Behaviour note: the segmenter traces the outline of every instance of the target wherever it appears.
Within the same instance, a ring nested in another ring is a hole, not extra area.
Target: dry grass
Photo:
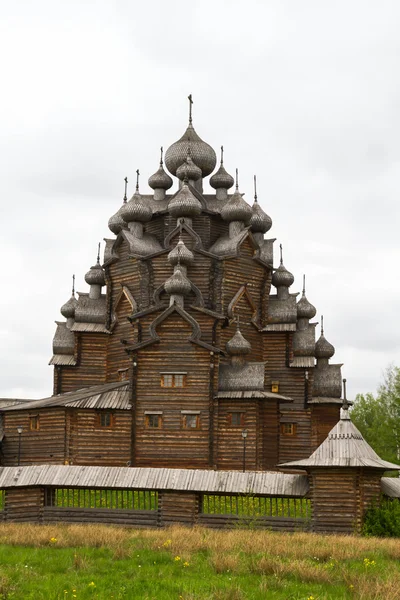
[[[20,546],[41,547],[54,545],[66,548],[75,548],[73,570],[78,571],[89,571],[92,566],[84,547],[106,548],[111,551],[114,560],[129,558],[141,549],[168,552],[172,558],[179,555],[181,562],[196,563],[200,555],[214,574],[233,574],[245,577],[253,575],[260,577],[259,582],[267,594],[271,581],[278,584],[289,580],[329,587],[340,585],[348,591],[349,596],[361,600],[380,600],[384,598],[400,600],[400,572],[396,562],[400,557],[400,540],[390,539],[363,538],[350,536],[325,536],[307,533],[277,533],[266,531],[238,530],[222,531],[197,528],[174,527],[166,529],[139,530],[97,525],[37,525],[0,523],[0,543]],[[218,589],[210,597],[221,600],[240,600],[245,597],[242,589],[233,582],[230,590]],[[8,588],[10,583],[4,577],[0,582],[0,598]],[[188,594],[182,600],[194,600],[197,596]],[[365,566],[365,559],[371,559],[369,565]]]

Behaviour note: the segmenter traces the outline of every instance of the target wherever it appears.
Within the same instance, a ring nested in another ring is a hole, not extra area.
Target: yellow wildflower
[[[88,585],[88,587],[95,588],[96,586],[96,585],[92,580]]]
[[[53,537],[52,536],[49,540],[49,542],[53,544],[57,542],[57,538]]]
[[[177,562],[181,560],[181,557],[179,556],[175,556],[174,560]]]

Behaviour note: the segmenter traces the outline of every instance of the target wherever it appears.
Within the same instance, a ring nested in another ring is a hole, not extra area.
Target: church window
[[[30,416],[29,419],[29,429],[32,431],[36,431],[40,429],[40,427],[39,416],[37,415],[33,416]]]
[[[145,424],[146,428],[152,428],[150,429],[158,428],[158,429],[162,428],[162,413],[161,411],[157,412],[154,412],[146,411],[145,416]]]
[[[182,428],[185,429],[199,429],[200,427],[200,412],[198,411],[181,411],[182,419]]]
[[[186,387],[186,373],[180,372],[170,373],[161,373],[161,387]]]
[[[228,426],[233,427],[244,427],[245,423],[245,413],[243,412],[232,412],[227,414],[228,420]]]
[[[281,433],[284,435],[288,436],[292,436],[296,435],[296,430],[297,428],[296,423],[282,423],[281,426]]]

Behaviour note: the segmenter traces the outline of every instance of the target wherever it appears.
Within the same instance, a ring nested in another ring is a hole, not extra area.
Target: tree
[[[351,418],[366,440],[370,444],[380,457],[391,462],[398,463],[400,459],[400,368],[390,365],[385,371],[383,383],[379,386],[376,397],[370,393],[365,395],[357,394],[351,413]]]

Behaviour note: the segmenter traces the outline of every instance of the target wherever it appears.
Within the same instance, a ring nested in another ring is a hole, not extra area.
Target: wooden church
[[[189,124],[182,137],[161,154],[159,169],[148,179],[152,194],[141,194],[137,171],[136,191],[128,202],[126,189],[123,204],[107,223],[113,235],[106,243],[103,262],[99,257],[84,277],[90,291],[76,293],[63,305],[53,342],[54,389],[52,397],[1,407],[1,465],[55,464],[190,468],[226,470],[275,470],[279,463],[304,460],[320,445],[339,418],[341,390],[341,364],[330,364],[335,348],[322,335],[315,341],[315,308],[304,294],[292,291],[294,277],[284,265],[281,250],[278,259],[273,237],[268,237],[273,222],[257,201],[256,189],[252,207],[242,198],[236,170],[236,180],[225,170],[222,147],[219,167],[214,149],[200,138],[192,124],[192,102],[189,96]],[[209,183],[215,194],[203,193],[204,180],[210,176]]]

